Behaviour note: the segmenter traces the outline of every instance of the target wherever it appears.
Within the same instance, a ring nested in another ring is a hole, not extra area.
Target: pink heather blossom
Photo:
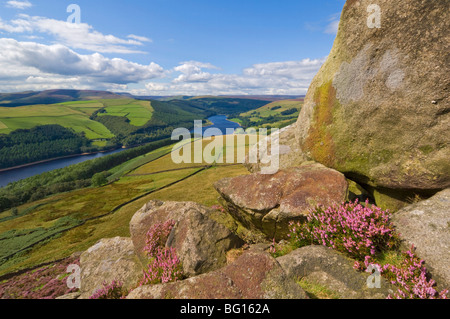
[[[63,261],[15,276],[0,283],[0,299],[54,299],[60,296],[78,291],[76,288],[70,289],[67,285],[67,276],[65,276],[68,265],[73,264],[79,264],[79,258],[75,257],[69,257]]]
[[[176,254],[175,248],[169,247],[164,247],[170,233],[175,225],[175,221],[169,220],[164,223],[160,223],[153,225],[147,233],[146,240],[146,246],[144,247],[144,251],[150,259],[147,269],[144,271],[142,281],[138,284],[142,285],[164,283],[176,281],[182,278],[183,274],[181,262]]]
[[[104,283],[102,288],[95,291],[94,294],[88,299],[120,299],[125,295],[124,291],[122,287],[124,283],[114,281],[110,284]]]
[[[392,284],[398,286],[398,291],[392,295],[388,295],[388,299],[407,299],[411,298],[426,299],[447,299],[448,290],[437,292],[435,288],[435,281],[428,278],[428,274],[423,262],[414,253],[414,248],[404,253],[402,265],[398,267],[390,264],[380,265],[373,261],[378,253],[399,248],[400,236],[396,233],[393,225],[390,220],[390,213],[366,202],[361,205],[357,200],[353,203],[347,203],[325,209],[321,206],[309,213],[306,223],[290,223],[290,239],[298,247],[314,244],[326,246],[347,254],[355,260],[353,268],[364,272],[371,265],[375,266],[380,273],[384,277]]]
[[[370,206],[368,202],[361,204],[356,201],[353,203],[348,203],[326,209],[320,207],[310,213],[307,218],[307,223],[302,224],[300,223],[290,225],[290,238],[297,242],[305,244],[317,244],[327,246],[348,254],[352,257],[363,262],[365,255],[373,256],[378,252],[390,248],[394,248],[398,243],[398,237],[395,233],[394,228],[390,220],[390,213],[372,205]]]

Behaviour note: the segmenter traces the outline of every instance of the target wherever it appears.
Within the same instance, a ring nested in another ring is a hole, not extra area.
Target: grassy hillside
[[[288,100],[276,101],[265,105],[255,110],[253,110],[243,113],[236,117],[230,120],[237,122],[245,127],[252,127],[256,128],[263,127],[281,128],[294,123],[297,119],[303,103],[303,99],[299,99],[295,100]]]
[[[122,99],[122,96],[109,92],[102,91],[82,90],[77,90],[57,89],[55,90],[49,90],[37,92],[31,91],[15,93],[0,93],[0,107],[14,107],[27,105],[44,104],[52,104],[71,101],[106,99]]]
[[[101,115],[108,115],[127,118],[133,126],[143,126],[152,118],[153,110],[149,101],[139,101],[128,99],[121,99],[119,100],[101,100],[69,102],[57,104],[45,105],[34,105],[15,107],[0,107],[0,134],[6,134],[18,129],[29,129],[40,125],[57,124],[67,128],[71,128],[78,133],[84,133],[87,138],[92,140],[99,139],[109,139],[115,136],[111,131],[100,122],[90,119],[94,112],[104,108],[105,112]]]
[[[205,162],[196,164],[174,164],[171,158],[171,147],[165,147],[136,158],[110,170],[110,173],[115,174],[114,182],[102,187],[82,189],[53,196],[18,207],[16,211],[10,210],[0,213],[0,240],[2,244],[0,251],[0,275],[66,257],[77,251],[82,251],[88,248],[101,238],[119,236],[129,236],[128,224],[132,216],[143,204],[152,199],[184,201],[195,201],[209,206],[217,204],[218,196],[212,185],[217,180],[226,177],[248,174],[247,170],[240,164],[222,164],[210,165]],[[223,156],[233,149],[237,158],[237,143],[232,147],[225,147],[219,152]],[[250,145],[246,142],[240,145],[246,150]],[[213,140],[205,140],[203,146],[207,145]],[[192,143],[190,148],[194,150]]]

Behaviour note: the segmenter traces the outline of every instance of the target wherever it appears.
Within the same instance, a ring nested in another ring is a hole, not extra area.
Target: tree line
[[[164,139],[141,146],[99,158],[87,161],[24,179],[10,184],[0,189],[0,212],[16,207],[28,202],[32,202],[54,194],[70,191],[91,186],[97,186],[98,182],[98,175],[93,179],[96,174],[105,172],[127,161],[162,147],[175,143],[170,139]]]
[[[6,168],[57,157],[83,153],[89,151],[95,150],[95,148],[91,147],[90,142],[87,138],[59,125],[44,125],[35,127],[31,129],[21,129],[14,131],[9,134],[0,134],[0,168]]]

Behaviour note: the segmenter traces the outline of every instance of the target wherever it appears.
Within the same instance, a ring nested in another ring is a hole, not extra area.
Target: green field
[[[129,236],[129,222],[136,211],[151,199],[186,201],[195,201],[209,206],[217,204],[218,195],[212,184],[222,178],[248,174],[243,165],[233,165],[219,164],[211,166],[206,163],[174,165],[169,154],[171,147],[164,147],[131,160],[111,170],[118,180],[105,186],[96,188],[87,188],[51,196],[45,199],[18,207],[19,217],[9,218],[11,211],[0,213],[0,238],[8,238],[8,244],[0,252],[0,275],[69,256],[74,252],[86,250],[100,239],[118,236]],[[1,259],[12,254],[16,254],[6,261]],[[204,141],[204,148],[210,141]],[[226,147],[222,150],[226,155]]]
[[[292,108],[297,108],[299,111],[303,103],[302,101],[292,100],[283,100],[281,101],[276,101],[268,104],[258,109],[241,114],[241,116],[245,116],[247,117],[251,116],[255,114],[259,114],[260,117],[268,117],[268,116],[281,114],[281,112],[285,111]],[[276,107],[281,107],[281,108],[274,110],[272,109]]]
[[[122,102],[114,101],[116,103],[109,103],[105,109],[106,113],[99,114],[100,116],[104,115],[108,115],[128,118],[130,120],[130,124],[136,126],[142,126],[152,119],[153,111],[149,101],[139,101],[131,100],[126,103]]]
[[[231,120],[247,127],[263,127],[282,128],[295,122],[298,117],[303,104],[303,100],[284,100],[273,102],[254,110],[243,113],[241,113],[239,117],[230,119]],[[283,115],[282,113],[296,108],[296,111],[287,115]]]
[[[104,107],[107,115],[126,117],[130,120],[130,124],[136,126],[143,126],[152,118],[153,110],[149,101],[138,101],[130,99],[108,100],[88,101],[70,102],[48,105],[38,105],[15,107],[0,107],[0,134],[7,134],[18,129],[29,129],[40,125],[57,124],[67,128],[71,128],[78,133],[84,132],[87,138],[92,140],[113,138],[114,134],[100,122],[94,121],[88,118],[96,111]]]

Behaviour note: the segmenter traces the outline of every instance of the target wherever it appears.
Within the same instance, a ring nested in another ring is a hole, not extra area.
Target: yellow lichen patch
[[[335,162],[335,146],[331,135],[329,131],[329,127],[333,122],[333,109],[336,103],[336,91],[330,80],[317,89],[314,97],[316,105],[314,111],[313,120],[307,137],[304,144],[304,148],[310,151],[313,158],[324,165],[332,167]]]
[[[242,248],[238,249],[233,249],[227,252],[226,256],[227,260],[227,264],[231,264],[232,263],[237,259],[244,253],[244,249]]]

